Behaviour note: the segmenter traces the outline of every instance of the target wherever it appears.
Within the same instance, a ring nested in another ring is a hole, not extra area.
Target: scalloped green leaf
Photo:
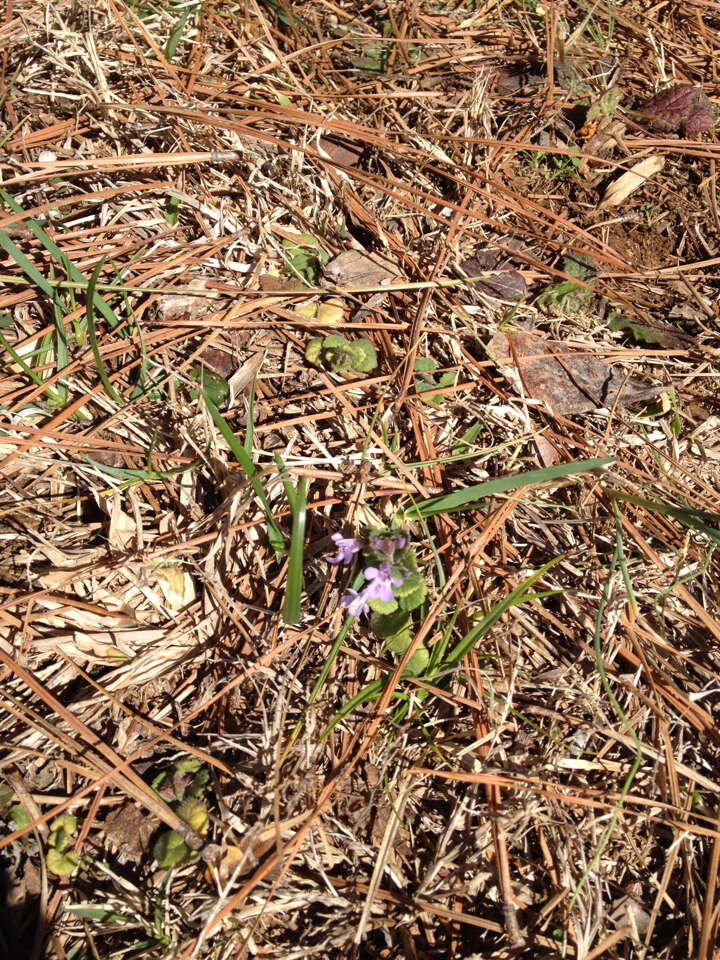
[[[402,673],[403,677],[419,676],[423,674],[430,660],[430,654],[426,647],[421,645],[415,650]]]
[[[373,613],[371,620],[371,627],[374,633],[382,639],[388,639],[393,637],[407,628],[410,622],[410,618],[409,613],[398,609],[394,612],[389,614]]]
[[[384,614],[390,614],[398,609],[398,603],[394,600],[386,602],[378,599],[368,600],[368,605],[375,613]]]
[[[177,812],[179,817],[196,833],[201,836],[205,836],[209,828],[209,817],[207,809],[203,802],[193,797],[190,797],[182,802],[178,808]]]
[[[72,851],[63,852],[59,849],[51,847],[48,851],[46,861],[48,870],[55,875],[63,877],[70,876],[77,868],[79,862],[77,854]]]
[[[167,869],[187,862],[190,858],[191,851],[176,831],[170,830],[160,835],[153,848],[153,854],[160,867]]]
[[[305,359],[310,363],[314,365],[321,365],[322,361],[321,357],[323,344],[323,338],[318,337],[310,340],[306,347],[305,354]]]
[[[425,581],[420,575],[415,573],[410,575],[404,582],[401,587],[395,588],[395,595],[401,609],[408,611],[415,609],[423,602],[427,593],[427,586]]]
[[[409,627],[394,635],[386,641],[386,649],[395,654],[402,654],[407,650],[411,643],[413,638],[411,631]]]
[[[369,372],[377,367],[377,356],[374,345],[367,338],[361,338],[349,344],[352,358],[351,362],[352,368],[358,372]]]

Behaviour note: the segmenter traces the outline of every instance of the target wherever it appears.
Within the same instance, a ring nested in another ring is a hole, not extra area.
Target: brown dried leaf
[[[212,288],[209,280],[205,278],[194,279],[185,293],[167,294],[160,296],[156,302],[154,322],[165,323],[176,322],[181,319],[195,319],[206,313],[221,309],[229,303],[228,299],[220,296],[218,292]]]
[[[562,342],[546,340],[527,331],[515,329],[511,331],[497,333],[488,344],[489,352],[514,384],[519,380],[527,396],[543,401],[555,414],[576,414],[614,406],[619,393],[621,403],[625,405],[651,400],[662,393],[664,388],[658,385],[648,385],[633,376],[628,379],[625,371],[607,365],[595,357],[569,350]]]
[[[333,135],[320,137],[319,144],[320,148],[333,162],[347,166],[353,167],[358,165],[364,156],[366,148],[363,144],[358,144],[348,139]]]
[[[159,821],[133,803],[125,803],[109,813],[103,826],[103,832],[107,843],[112,851],[116,853],[121,863],[131,862],[138,863],[149,850],[151,837]]]
[[[392,278],[398,275],[398,271],[388,262],[381,262],[379,258],[373,257],[356,250],[347,250],[336,257],[327,264],[324,269],[324,279],[337,287],[367,287],[371,288],[383,285]]]

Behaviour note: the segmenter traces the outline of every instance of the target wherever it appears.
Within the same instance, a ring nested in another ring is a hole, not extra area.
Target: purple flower
[[[341,598],[341,606],[346,609],[350,615],[356,617],[368,612],[369,607],[366,601],[366,594],[367,588],[360,592],[348,588]]]
[[[334,533],[331,538],[334,542],[338,551],[335,557],[327,558],[327,562],[334,565],[341,563],[345,565],[350,564],[354,556],[362,548],[362,542],[355,538],[345,538],[339,533]]]
[[[397,587],[402,585],[404,578],[394,575],[388,562],[382,562],[379,568],[368,566],[363,572],[365,579],[370,582],[363,592],[368,599],[389,602],[394,599],[393,587]]]

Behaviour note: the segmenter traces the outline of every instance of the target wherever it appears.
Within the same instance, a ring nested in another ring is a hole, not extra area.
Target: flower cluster
[[[337,555],[328,559],[328,563],[349,565],[360,551],[365,562],[362,573],[366,583],[360,591],[348,588],[341,598],[341,604],[351,616],[357,617],[370,611],[380,614],[390,614],[399,608],[412,609],[417,603],[408,606],[405,600],[410,597],[416,601],[418,590],[424,595],[424,582],[418,573],[414,552],[407,545],[407,537],[398,531],[371,531],[362,539],[334,534],[332,538],[337,549]]]

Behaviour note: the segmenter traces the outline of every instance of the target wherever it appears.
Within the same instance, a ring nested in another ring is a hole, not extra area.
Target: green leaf
[[[107,374],[101,357],[96,333],[94,311],[95,288],[104,264],[104,256],[99,262],[94,271],[87,287],[86,312],[89,341],[99,376],[108,396],[122,407],[124,402],[111,383]]]
[[[437,364],[432,358],[418,358],[415,362],[414,367],[414,371],[419,373],[422,372],[431,372],[437,370]]]
[[[21,829],[27,826],[30,822],[30,818],[24,808],[19,802],[10,808],[10,817],[14,822],[17,829]]]
[[[13,797],[14,793],[13,789],[6,784],[0,783],[0,808],[4,807]]]
[[[458,456],[468,451],[482,430],[484,425],[481,420],[477,420],[469,429],[465,431],[459,439],[453,443],[451,450],[453,456]]]
[[[395,596],[401,609],[408,611],[413,610],[420,606],[425,598],[427,591],[427,586],[423,577],[418,574],[413,574],[407,578],[401,586],[394,589]]]
[[[87,283],[84,275],[74,266],[51,238],[34,219],[28,218],[22,222],[55,260],[68,274],[68,280],[83,286]],[[18,264],[32,281],[52,299],[56,293],[52,287],[15,245],[4,232],[0,230],[0,244]],[[105,318],[112,329],[117,326],[119,322],[113,311],[99,294],[93,292],[92,298],[94,306]],[[11,211],[20,215],[24,214],[21,206],[7,193],[0,188],[0,198]]]
[[[63,877],[70,876],[77,868],[79,861],[77,854],[72,851],[68,851],[64,852],[59,849],[52,848],[48,850],[46,861],[48,870],[54,874]]]
[[[400,655],[404,654],[412,642],[413,636],[412,631],[408,628],[399,632],[388,639],[386,643],[386,649],[393,653]]]
[[[491,609],[455,646],[445,657],[438,669],[439,674],[451,670],[460,664],[464,658],[476,644],[504,614],[510,608],[534,598],[529,592],[531,586],[547,572],[550,568],[559,563],[562,557],[556,557],[540,568]]]
[[[180,204],[180,199],[176,196],[172,196],[168,201],[164,216],[170,226],[172,227],[176,225],[178,220]]]
[[[297,624],[301,617],[301,597],[304,584],[303,570],[305,533],[307,512],[307,477],[303,476],[299,481],[297,490],[291,503],[292,519],[293,517],[290,545],[286,586],[282,613],[284,622],[288,624]]]
[[[77,822],[75,817],[69,814],[63,814],[53,820],[47,844],[61,854],[65,849],[69,840],[76,831],[77,827]]]
[[[368,605],[371,610],[377,613],[384,614],[388,614],[392,613],[398,609],[398,604],[395,600],[389,601],[384,601],[377,599],[368,600]]]
[[[350,346],[352,359],[351,362],[352,368],[358,372],[369,372],[377,367],[377,356],[374,345],[367,338],[361,338],[352,342]]]
[[[189,861],[191,852],[181,837],[175,830],[167,831],[160,835],[153,848],[153,854],[161,868],[171,868]]]
[[[615,332],[620,331],[627,332],[632,336],[636,343],[645,344],[666,345],[668,340],[668,332],[655,330],[640,323],[636,322],[613,311],[608,319],[607,323],[608,329]]]
[[[402,673],[402,677],[412,677],[422,675],[428,665],[430,658],[429,652],[425,646],[421,645],[414,651]]]
[[[174,30],[167,42],[164,53],[167,61],[171,62],[176,52],[189,17],[192,12],[193,14],[196,8],[187,8],[183,13]]]
[[[323,338],[319,337],[310,340],[306,347],[305,354],[305,359],[313,365],[321,365],[322,361],[321,355],[323,343]]]
[[[178,815],[194,832],[200,836],[205,836],[209,829],[209,816],[208,811],[204,803],[198,799],[191,797],[184,800],[179,806],[177,810]]]
[[[225,403],[229,397],[230,393],[230,388],[228,382],[223,378],[206,368],[196,367],[189,372],[189,377],[199,383],[201,392],[211,399],[215,406],[219,407]],[[196,399],[199,395],[199,391],[191,389],[190,392],[191,399]]]
[[[270,505],[262,485],[257,475],[257,471],[249,456],[227,424],[209,397],[204,394],[204,400],[216,427],[223,437],[246,475],[252,486],[265,511],[268,533],[268,537],[271,547],[276,554],[281,554],[285,548],[284,539],[273,517]]]
[[[372,631],[381,639],[389,639],[406,630],[410,622],[410,616],[408,612],[399,609],[394,612],[389,614],[373,613],[370,622]]]
[[[190,773],[197,773],[201,767],[201,761],[197,758],[188,758],[175,762],[174,767],[176,772],[182,775]]]

